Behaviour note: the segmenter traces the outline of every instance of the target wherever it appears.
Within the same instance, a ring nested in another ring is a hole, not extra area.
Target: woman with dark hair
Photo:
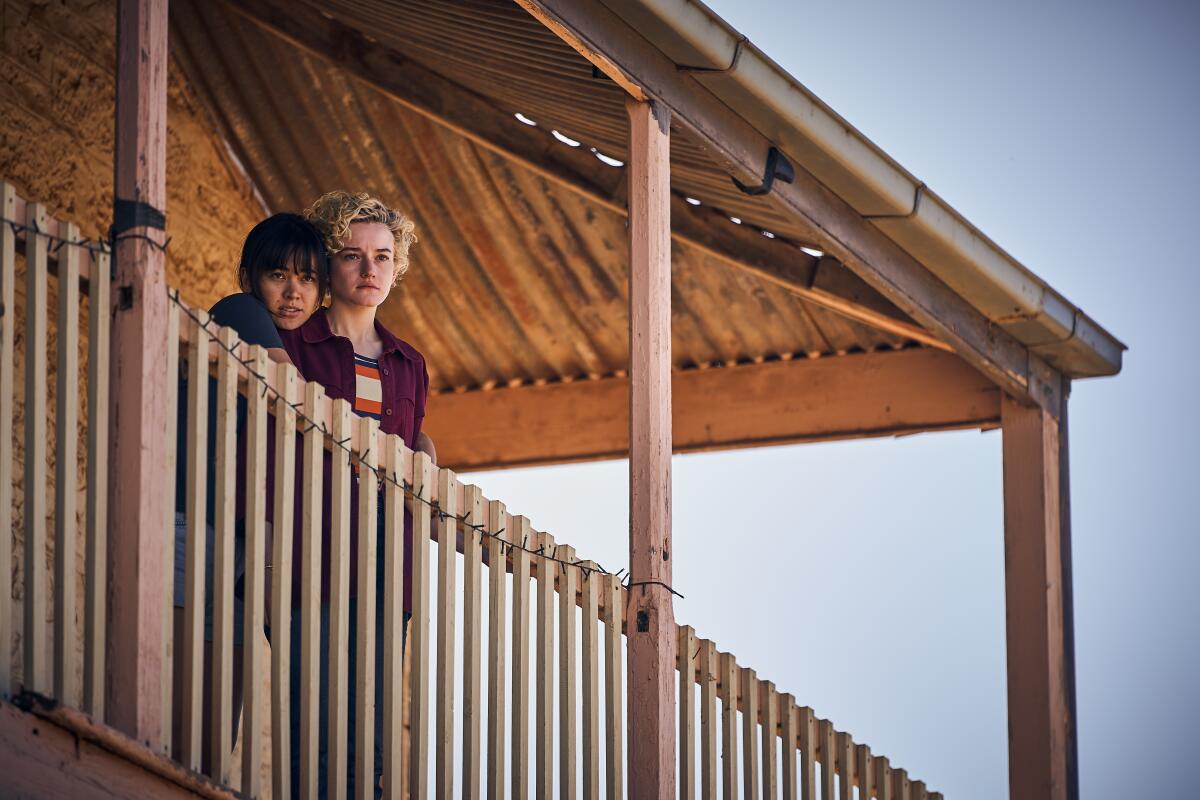
[[[324,241],[314,226],[297,214],[279,213],[261,221],[249,232],[243,245],[237,273],[241,292],[223,298],[208,311],[213,322],[233,329],[243,342],[264,347],[275,362],[291,363],[279,333],[301,327],[319,307],[328,290],[328,261]],[[181,375],[179,386],[175,531],[174,616],[175,631],[183,630],[186,571],[187,523],[185,501],[187,494],[187,384]],[[204,590],[204,661],[211,664],[211,644],[213,640],[213,575],[215,535],[216,381],[209,380]],[[241,585],[244,574],[244,534],[240,524],[235,530],[235,567],[233,683],[232,723],[235,735],[242,704],[242,670],[243,618]],[[175,634],[173,740],[177,749],[181,746],[181,717],[179,704],[183,696],[184,636]],[[203,741],[210,744],[210,670],[205,671]],[[236,413],[238,430],[245,430],[246,400],[238,394]],[[206,771],[212,755],[206,745],[202,760]]]

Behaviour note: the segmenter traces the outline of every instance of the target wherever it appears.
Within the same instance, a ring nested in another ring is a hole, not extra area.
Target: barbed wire
[[[528,544],[528,535],[520,543],[504,538],[505,528],[489,532],[484,524],[470,521],[468,513],[457,515],[444,511],[439,502],[424,497],[424,487],[416,492],[411,483],[394,473],[389,474],[385,468],[367,463],[365,457],[370,451],[370,447],[361,455],[348,446],[350,439],[337,440],[323,421],[317,421],[306,415],[300,403],[290,401],[271,385],[267,376],[253,370],[253,360],[239,358],[237,349],[244,341],[235,337],[232,343],[227,345],[214,335],[210,327],[212,318],[202,319],[180,299],[178,290],[168,289],[168,298],[180,308],[181,312],[205,331],[215,343],[246,369],[246,373],[262,385],[261,396],[273,395],[275,400],[288,406],[307,427],[298,426],[297,434],[302,435],[318,429],[330,445],[343,451],[351,463],[359,469],[373,473],[381,485],[388,483],[400,488],[406,497],[426,505],[441,522],[451,519],[479,535],[481,545],[490,538],[498,543],[501,553],[518,550],[545,561],[559,564],[564,574],[567,567],[580,567],[586,581],[594,572],[617,577],[625,590],[640,585],[658,585],[683,600],[683,595],[663,581],[632,581],[625,567],[612,574],[597,563],[591,568],[584,559],[567,560],[556,556],[561,545],[556,544],[548,554],[544,544],[532,549]]]
[[[289,401],[272,386],[266,376],[255,371],[251,360],[239,358],[237,349],[244,341],[236,337],[228,346],[211,331],[212,317],[200,318],[180,297],[179,290],[167,287],[167,298],[178,307],[182,313],[203,329],[212,340],[244,368],[249,375],[262,385],[261,396],[274,395],[276,401],[286,404],[308,427],[296,430],[299,436],[317,428],[331,446],[343,451],[360,472],[364,469],[374,474],[380,486],[389,483],[401,489],[405,496],[428,507],[441,522],[450,519],[479,535],[481,545],[490,539],[498,543],[501,554],[516,550],[558,565],[565,574],[567,567],[579,567],[586,581],[594,573],[616,576],[624,589],[629,590],[636,586],[658,586],[683,600],[683,595],[663,581],[631,581],[631,575],[624,567],[613,574],[598,563],[579,559],[569,560],[557,557],[558,544],[547,554],[545,544],[530,548],[527,534],[520,543],[503,538],[505,528],[487,532],[485,524],[471,522],[467,513],[456,515],[445,511],[438,502],[423,497],[424,488],[418,493],[406,479],[395,474],[388,474],[386,468],[368,464],[364,458],[371,448],[361,455],[348,446],[349,439],[338,441],[323,422],[312,419],[304,413],[301,404]],[[85,238],[69,239],[40,230],[37,226],[0,216],[0,224],[7,224],[14,234],[41,236],[55,244],[52,252],[56,253],[64,246],[76,247],[97,254],[111,255],[116,242],[125,239],[142,239],[164,253],[170,243],[170,237],[160,243],[142,234],[121,234],[105,240]]]

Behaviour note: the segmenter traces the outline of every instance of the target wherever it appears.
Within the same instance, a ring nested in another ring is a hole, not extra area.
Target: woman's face
[[[278,267],[261,274],[258,281],[258,293],[266,306],[276,327],[286,330],[293,330],[302,326],[315,311],[317,307],[319,290],[315,274],[300,274],[294,266]]]
[[[350,235],[342,250],[330,257],[330,286],[331,302],[376,308],[386,300],[393,284],[395,268],[393,234],[383,223],[363,222],[350,225]]]

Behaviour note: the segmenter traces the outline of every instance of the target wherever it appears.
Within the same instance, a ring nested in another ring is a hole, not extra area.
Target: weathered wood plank
[[[783,693],[780,697],[780,714],[782,723],[781,776],[782,800],[799,800],[796,778],[796,760],[798,749],[800,719],[799,710],[795,705],[794,696]]]
[[[738,790],[738,773],[737,714],[739,694],[738,685],[738,669],[735,657],[729,653],[718,653],[722,707],[721,716],[721,724],[722,794],[724,798],[736,798]]]
[[[554,630],[554,564],[545,557],[533,557],[537,574],[536,607],[535,669],[535,795],[538,800],[550,800],[554,793],[553,749],[554,745]],[[550,556],[555,550],[554,538],[550,534],[540,533],[535,541],[543,556]]]
[[[488,691],[487,794],[488,800],[502,800],[505,796],[505,766],[504,762],[506,734],[505,714],[506,708],[506,646],[507,584],[505,541],[512,539],[513,532],[507,528],[505,506],[498,501],[491,501],[488,505],[487,531],[494,535],[486,540],[489,567],[488,584]]]
[[[719,665],[714,642],[710,640],[700,640],[699,645],[700,657],[701,695],[700,714],[701,742],[701,768],[700,787],[702,800],[716,800],[718,793],[718,763],[717,759],[718,721],[716,701],[719,678]]]
[[[245,491],[244,527],[245,545],[243,589],[243,629],[245,641],[242,651],[242,685],[244,689],[242,736],[241,792],[253,798],[261,794],[262,772],[262,734],[265,706],[262,689],[264,675],[263,652],[259,644],[259,632],[263,630],[265,616],[266,540],[266,490],[268,402],[265,392],[254,390],[247,392]],[[268,366],[267,352],[257,345],[249,348],[250,368],[257,374],[266,375]]]
[[[1006,396],[1002,402],[1009,730],[1009,779],[1011,796],[1034,800],[1066,798],[1070,795],[1074,744],[1072,729],[1073,655],[1068,635],[1069,615],[1070,534],[1068,484],[1065,479],[1067,456],[1065,407],[1058,419],[1047,411],[1020,403]]]
[[[630,157],[628,171],[630,272],[629,286],[630,375],[629,388],[630,563],[631,585],[627,608],[629,737],[639,745],[629,751],[629,778],[641,797],[667,799],[676,796],[674,691],[676,636],[671,593],[671,465],[672,445],[670,171],[670,113],[660,103],[628,100],[626,104],[630,129]]]
[[[821,769],[821,800],[833,800],[835,795],[837,751],[836,740],[837,734],[830,720],[821,719],[817,721],[818,739],[820,749],[819,758]]]
[[[187,494],[185,502],[186,524],[183,668],[183,696],[181,704],[181,760],[193,772],[201,769],[202,727],[202,695],[204,668],[204,626],[206,535],[207,462],[209,381],[208,362],[212,342],[206,325],[208,317],[204,311],[198,311],[190,326],[190,337],[188,347],[187,398]]]
[[[234,618],[233,601],[235,560],[236,438],[237,359],[231,350],[237,341],[233,329],[222,327],[217,330],[218,349],[216,422],[215,499],[213,572],[213,640],[212,644],[209,747],[209,775],[220,784],[229,785],[232,748]]]
[[[412,581],[412,615],[408,645],[411,649],[410,715],[409,719],[410,753],[408,764],[410,799],[423,800],[429,795],[429,730],[430,722],[429,673],[430,643],[429,620],[431,608],[430,583],[431,510],[429,503],[435,490],[434,467],[428,455],[417,451],[413,457],[413,475],[412,490],[416,499],[412,503],[413,533],[411,577]]]
[[[625,795],[624,760],[624,728],[621,711],[623,706],[622,669],[622,622],[625,617],[625,593],[620,580],[614,575],[604,576],[605,628],[606,760],[606,795],[609,800],[621,800]]]
[[[24,627],[23,631],[24,663],[23,678],[25,689],[51,694],[47,646],[46,545],[47,488],[47,419],[39,410],[47,408],[47,239],[34,235],[26,248],[25,410],[24,488]],[[45,230],[46,212],[42,204],[30,203],[27,207],[27,225],[37,230]]]
[[[775,690],[774,683],[763,680],[759,688],[762,694],[762,708],[763,720],[761,732],[762,738],[762,800],[775,800],[778,796],[778,773],[776,740],[779,734],[779,711],[781,699]],[[785,753],[787,752],[785,740]]]
[[[859,787],[859,796],[862,800],[866,800],[873,796],[874,781],[873,774],[873,760],[868,745],[858,745],[855,749],[855,768],[856,780]]]
[[[481,680],[483,651],[482,614],[482,577],[483,555],[482,534],[472,527],[485,524],[484,502],[480,487],[468,484],[464,489],[464,509],[466,525],[463,529],[463,662],[463,710],[462,797],[467,800],[480,797],[482,704],[481,699]]]
[[[165,232],[143,223],[118,232],[115,242],[117,300],[112,324],[110,464],[120,465],[121,479],[109,484],[108,539],[107,711],[110,724],[142,742],[162,742],[161,690],[165,604],[164,559],[171,538],[164,535],[166,485],[175,478],[163,470],[169,443],[164,435],[166,415],[167,292],[165,282]],[[117,5],[116,95],[114,147],[114,193],[119,209],[128,200],[165,212],[168,20],[166,0],[120,0]],[[121,212],[118,221],[131,215]]]
[[[600,730],[601,711],[599,696],[601,666],[600,639],[598,628],[599,602],[603,577],[596,569],[595,562],[585,561],[583,565],[581,629],[582,697],[583,800],[599,800],[601,767],[600,756],[601,743]]]
[[[512,738],[511,755],[512,759],[511,796],[514,800],[526,800],[529,792],[529,654],[530,650],[529,631],[530,555],[522,548],[530,545],[530,523],[525,517],[514,517],[515,527],[513,542],[517,545],[512,554],[513,571],[512,614]]]
[[[675,371],[672,378],[674,452],[688,452],[811,441],[898,435],[931,430],[996,427],[1000,417],[999,391],[991,381],[951,353],[924,348],[809,359],[803,358],[714,369]],[[478,469],[625,457],[629,443],[629,379],[607,378],[602,380],[441,394],[431,408],[427,428],[438,443],[440,459],[458,469]],[[513,439],[512,430],[536,428],[545,435]]]
[[[173,752],[174,698],[174,673],[175,637],[182,632],[175,631],[175,547],[173,542],[166,550],[163,562],[165,587],[163,623],[163,651],[161,685],[162,722],[160,744],[163,753],[169,755]],[[178,416],[179,400],[180,352],[183,346],[180,327],[182,313],[179,305],[173,301],[168,304],[167,331],[167,358],[166,371],[168,378],[166,405],[166,422],[165,435],[168,441],[177,442],[179,421]],[[176,483],[170,480],[166,487],[165,517],[162,529],[174,535],[176,520]],[[176,474],[178,454],[176,447],[167,447],[164,471],[171,476]],[[92,567],[91,558],[85,561],[85,584]]]
[[[322,429],[327,423],[323,402],[325,398],[323,387],[317,382],[307,382],[304,388],[303,414],[306,418],[302,446],[302,480],[300,600],[300,693],[298,698],[300,717],[300,741],[292,744],[300,750],[299,790],[302,797],[315,797],[318,784],[320,645],[321,570],[322,552],[323,462],[324,453]]]
[[[76,677],[76,621],[77,533],[76,472],[78,461],[78,390],[79,297],[80,249],[68,246],[59,252],[58,274],[56,425],[55,505],[55,600],[54,633],[54,696],[71,707],[78,707],[80,698]],[[72,241],[79,239],[79,230],[72,222],[62,225],[64,237]]]
[[[877,756],[873,760],[873,770],[875,786],[875,795],[876,800],[891,800],[892,796],[892,779],[891,775],[892,771],[887,757]]]
[[[9,476],[15,472],[12,443],[13,436],[15,340],[14,313],[8,313],[7,309],[15,309],[15,234],[11,227],[0,224],[0,305],[6,312],[0,315],[0,471]],[[12,620],[13,561],[12,555],[13,529],[14,525],[12,483],[11,479],[0,480],[0,644],[9,654],[13,639]],[[15,219],[16,189],[8,182],[0,181],[0,211],[6,219]],[[0,658],[0,697],[8,699],[13,689],[11,658]],[[96,650],[94,642],[90,655]],[[89,465],[97,459],[89,458]]]
[[[328,701],[327,734],[327,790],[330,798],[337,800],[345,799],[348,767],[348,710],[349,682],[354,677],[348,674],[349,636],[350,546],[351,528],[350,523],[351,475],[350,454],[343,445],[331,448],[332,468],[329,501],[331,505],[329,619],[329,650],[326,656],[329,666],[327,683]],[[337,399],[332,405],[331,435],[334,442],[347,443],[352,439],[352,408],[346,399]]]
[[[741,668],[738,673],[741,695],[743,746],[743,797],[750,799],[759,797],[759,717],[760,709],[758,680],[756,672],[749,668]]]
[[[271,565],[271,694],[272,797],[276,800],[289,800],[291,785],[291,751],[298,744],[291,741],[291,641],[293,558],[294,500],[296,465],[296,412],[292,405],[298,398],[298,370],[289,363],[275,367],[276,377],[273,515]]]
[[[375,737],[383,734],[374,727],[376,706],[376,681],[384,678],[375,674],[375,651],[385,644],[375,640],[376,622],[376,578],[378,525],[377,482],[374,470],[377,464],[379,422],[371,418],[361,418],[354,427],[359,434],[356,451],[358,476],[357,563],[356,652],[355,730],[354,796],[360,800],[370,800],[376,796],[374,748]],[[391,635],[385,627],[385,637]]]
[[[572,566],[558,565],[559,569],[558,583],[559,603],[558,613],[559,629],[559,778],[558,797],[562,800],[574,800],[577,796],[577,693],[578,671],[576,648],[577,638],[576,609],[579,568]],[[574,547],[558,546],[558,558],[567,563],[573,564],[576,559]]]
[[[384,629],[386,633],[384,648],[383,701],[384,795],[390,800],[402,800],[406,795],[406,786],[402,779],[403,742],[404,654],[403,639],[398,633],[403,625],[405,582],[404,547],[404,515],[405,499],[402,484],[405,472],[405,447],[400,436],[387,436],[384,452],[387,479],[384,484],[385,497],[384,592]]]
[[[817,800],[816,779],[817,730],[815,717],[810,706],[797,707],[797,712],[800,741],[800,780],[802,800]]]
[[[451,470],[442,469],[438,471],[438,573],[436,668],[435,757],[436,797],[450,797],[454,795],[454,670],[455,660],[457,529],[457,478]]]
[[[99,721],[105,721],[105,670],[107,560],[109,415],[110,278],[109,254],[93,252],[89,286],[89,319],[87,463],[86,525],[83,710]],[[0,491],[0,507],[4,495]],[[4,435],[0,423],[0,438]]]
[[[679,668],[678,708],[679,724],[679,796],[681,800],[696,800],[696,686],[697,642],[694,630],[691,626],[680,625],[678,629],[677,659]]]

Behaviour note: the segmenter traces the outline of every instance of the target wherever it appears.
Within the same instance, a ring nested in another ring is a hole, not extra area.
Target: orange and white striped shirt
[[[354,359],[356,383],[353,411],[360,416],[369,417],[380,420],[382,410],[382,387],[380,375],[379,361],[354,353]]]

